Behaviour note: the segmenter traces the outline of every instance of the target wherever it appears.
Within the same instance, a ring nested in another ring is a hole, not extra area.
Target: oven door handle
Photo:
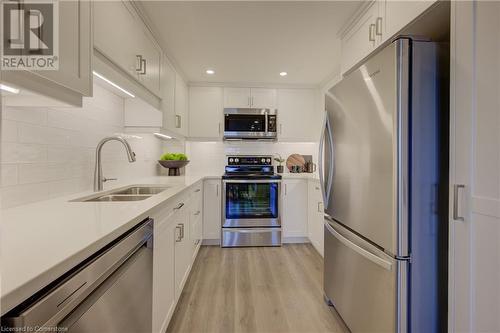
[[[283,182],[281,180],[271,179],[254,179],[256,180],[250,179],[237,179],[233,180],[229,179],[225,179],[224,178],[223,183],[279,183]]]

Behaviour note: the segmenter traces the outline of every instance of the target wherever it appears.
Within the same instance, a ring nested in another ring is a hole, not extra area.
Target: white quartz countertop
[[[204,178],[219,178],[221,177],[174,177],[158,176],[130,182],[130,185],[139,184],[158,184],[171,186],[168,189],[143,201],[127,202],[69,202],[71,200],[93,194],[93,192],[86,192],[21,206],[0,211],[1,311],[2,315],[79,263],[132,227],[146,218],[155,208]]]

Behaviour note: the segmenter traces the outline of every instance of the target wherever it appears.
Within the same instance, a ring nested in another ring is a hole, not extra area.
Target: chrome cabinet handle
[[[201,191],[201,189],[196,189],[194,192],[196,193]]]
[[[287,185],[288,184],[284,183],[284,195],[287,195]]]
[[[109,178],[103,177],[102,182],[112,181],[116,181],[118,179],[116,178]]]
[[[136,67],[135,71],[140,74],[142,74],[143,70],[143,63],[144,65],[143,60],[144,60],[142,56],[143,55],[136,55],[136,57],[138,61],[139,68]]]
[[[376,29],[375,31],[376,35],[381,36],[382,36],[382,17],[377,17],[376,22]]]
[[[254,104],[254,98],[252,95],[251,100],[251,106],[255,105]]]
[[[201,211],[199,210],[193,214],[196,216],[200,215]]]
[[[461,184],[455,184],[453,194],[454,192],[453,203],[453,220],[460,221],[465,221],[465,219],[464,217],[459,215],[459,197],[460,189],[464,189],[465,187],[465,185]]]
[[[176,119],[175,117],[175,127],[177,128],[181,128],[182,120],[180,115],[175,115]]]
[[[184,231],[184,224],[182,224],[184,223],[180,224],[181,228],[181,239],[184,239],[185,234]]]
[[[317,206],[317,210],[318,212],[322,212],[320,206],[321,208],[321,202],[318,202]]]
[[[141,65],[142,71],[138,74],[145,75],[146,75],[147,62],[146,59],[142,59],[141,61]]]
[[[182,239],[182,229],[180,224],[179,223],[176,227],[176,231],[179,230],[178,236],[177,237],[175,241],[178,242],[180,242]]]
[[[375,28],[375,24],[370,24],[369,29],[369,41],[370,41],[374,42],[375,40],[374,32]]]
[[[174,209],[174,210],[178,210],[182,208],[184,205],[184,203],[182,202],[178,204]]]

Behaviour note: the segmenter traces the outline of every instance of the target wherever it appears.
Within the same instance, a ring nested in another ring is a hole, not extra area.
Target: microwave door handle
[[[265,132],[267,135],[268,131],[268,112],[266,111],[264,115],[265,119]]]

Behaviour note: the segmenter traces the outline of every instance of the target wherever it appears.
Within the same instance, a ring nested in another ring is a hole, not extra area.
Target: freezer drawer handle
[[[465,187],[465,185],[461,184],[455,184],[454,186],[453,205],[453,220],[460,221],[465,221],[465,219],[464,217],[459,215],[459,195],[460,189],[464,189]]]
[[[325,226],[332,235],[343,244],[349,248],[353,250],[362,256],[376,264],[389,271],[393,270],[392,269],[392,263],[388,262],[353,243],[341,235],[335,230],[327,223],[325,223]]]

